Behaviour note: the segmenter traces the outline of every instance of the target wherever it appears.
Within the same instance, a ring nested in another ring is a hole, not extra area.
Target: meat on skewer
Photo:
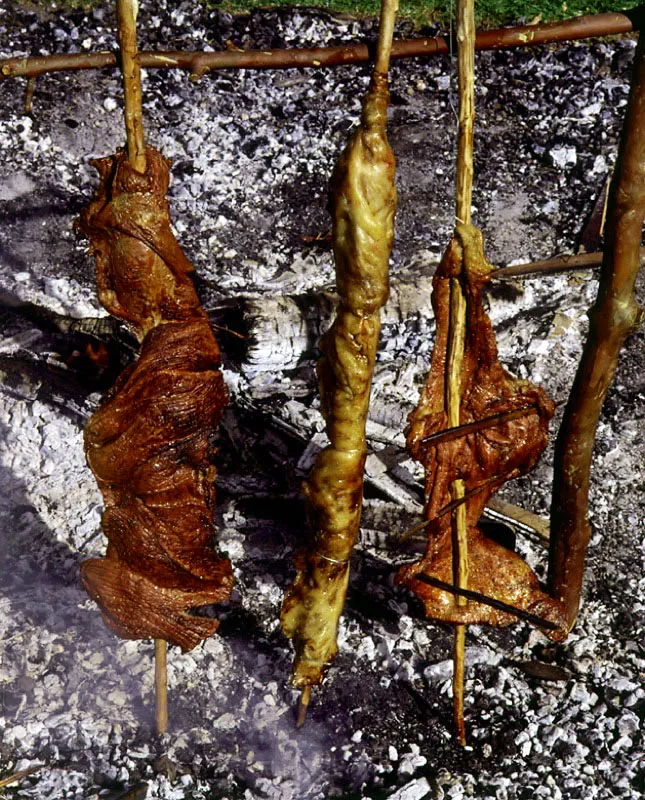
[[[84,436],[87,459],[104,497],[103,529],[108,539],[107,558],[86,560],[81,567],[82,580],[89,594],[99,605],[106,623],[122,637],[164,639],[188,651],[216,630],[219,620],[191,615],[190,608],[228,600],[233,582],[230,562],[213,551],[214,478],[210,439],[229,397],[219,367],[219,349],[190,277],[193,268],[171,232],[168,203],[169,163],[157,150],[147,146],[145,173],[135,170],[123,152],[93,162],[100,174],[101,184],[77,225],[88,237],[96,262],[99,299],[106,309],[129,326],[143,346],[138,361],[125,370],[97,412],[89,419]]]
[[[375,72],[363,108],[362,121],[343,152],[332,176],[331,203],[339,305],[334,323],[322,340],[322,355],[318,368],[322,398],[321,403],[330,443],[320,454],[303,487],[312,535],[308,548],[297,559],[297,576],[284,597],[281,622],[285,634],[294,640],[296,654],[292,677],[293,685],[303,688],[320,683],[337,652],[336,635],[349,580],[349,560],[359,531],[366,452],[365,427],[380,324],[379,310],[387,300],[389,259],[392,247],[396,194],[394,183],[395,160],[385,134],[389,96],[387,74]]]
[[[407,435],[408,450],[426,469],[425,491],[428,544],[424,558],[399,570],[398,581],[410,587],[423,603],[428,617],[449,623],[507,625],[517,620],[512,614],[475,601],[461,606],[452,594],[416,579],[422,573],[454,586],[451,515],[441,512],[451,502],[450,487],[455,480],[464,480],[469,568],[468,588],[555,623],[558,629],[544,632],[558,641],[566,635],[562,606],[541,590],[537,577],[521,557],[485,536],[476,525],[487,502],[506,480],[526,474],[534,465],[547,443],[548,424],[555,406],[542,389],[507,372],[499,362],[493,329],[482,304],[482,292],[493,268],[485,259],[481,232],[469,225],[459,224],[433,279],[433,302],[436,321],[436,338],[430,371],[417,408],[411,415]],[[449,426],[444,405],[450,309],[450,280],[458,278],[466,299],[466,330],[461,378],[460,420],[462,425],[524,408],[527,413],[514,419],[506,417],[486,429],[467,432],[462,437],[432,443],[424,440]]]

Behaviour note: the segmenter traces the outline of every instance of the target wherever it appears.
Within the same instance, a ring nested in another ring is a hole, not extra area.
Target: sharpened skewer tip
[[[301,728],[304,724],[306,720],[307,712],[310,701],[311,687],[306,685],[303,689],[298,702],[297,716],[296,723],[296,728]]]

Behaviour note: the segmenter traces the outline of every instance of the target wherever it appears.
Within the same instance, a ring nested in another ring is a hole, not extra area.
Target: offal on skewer
[[[330,443],[319,455],[303,487],[311,534],[308,546],[296,559],[297,576],[284,597],[281,620],[284,633],[293,640],[296,652],[292,675],[292,685],[304,689],[299,724],[309,700],[309,687],[322,682],[326,669],[337,655],[337,631],[349,580],[350,558],[359,531],[366,452],[365,428],[380,324],[380,310],[388,298],[388,271],[397,195],[394,183],[395,160],[386,135],[389,96],[387,70],[397,4],[386,1],[382,8],[378,55],[369,91],[364,101],[360,127],[353,134],[337,164],[332,177],[330,202],[333,219],[333,237],[339,304],[335,321],[321,342],[322,356],[318,365],[321,393],[321,404]]]
[[[430,371],[417,409],[411,414],[407,435],[408,451],[425,466],[425,530],[429,541],[424,558],[401,569],[396,579],[411,589],[422,601],[428,618],[455,625],[453,692],[454,717],[460,743],[465,746],[464,699],[465,629],[467,624],[509,625],[519,618],[544,620],[541,629],[552,639],[562,641],[567,635],[563,606],[543,591],[535,574],[518,555],[485,536],[477,524],[492,495],[507,481],[524,474],[533,467],[547,443],[548,424],[556,406],[538,386],[512,376],[500,364],[491,323],[483,308],[482,293],[493,269],[484,256],[482,232],[468,224],[459,224],[434,277],[432,302],[436,321],[436,338]],[[454,370],[455,337],[459,340],[459,371]],[[456,306],[459,310],[459,336],[454,336]],[[494,602],[478,602],[477,596]]]
[[[546,445],[548,422],[555,408],[539,388],[513,378],[499,363],[494,335],[482,303],[482,290],[493,269],[485,259],[482,234],[470,224],[473,176],[474,104],[474,0],[457,0],[457,20],[459,100],[456,183],[456,230],[433,281],[433,305],[436,321],[436,338],[430,373],[417,410],[411,414],[407,438],[408,450],[426,466],[426,507],[428,546],[424,559],[401,570],[398,578],[420,597],[430,618],[453,623],[455,628],[453,686],[454,717],[460,744],[467,744],[463,712],[466,625],[477,621],[500,625],[511,623],[517,616],[506,612],[500,604],[470,602],[465,592],[472,591],[549,621],[551,638],[560,639],[566,635],[562,606],[542,591],[536,577],[520,557],[485,537],[476,524],[489,498],[506,481],[529,471]],[[441,430],[462,428],[459,438],[436,437]],[[472,424],[496,416],[498,424],[481,428]],[[510,412],[534,408],[538,414],[516,416]],[[455,592],[441,590],[436,581],[455,587]]]
[[[429,618],[451,623],[507,625],[517,620],[514,615],[474,601],[459,606],[450,593],[423,582],[417,576],[425,574],[452,585],[454,581],[451,515],[439,513],[451,502],[450,486],[457,479],[464,481],[469,569],[468,588],[554,623],[558,627],[545,629],[551,638],[560,639],[566,634],[562,606],[541,589],[538,579],[522,558],[484,535],[477,525],[486,504],[505,482],[530,471],[547,444],[548,424],[555,406],[540,387],[511,375],[499,362],[493,328],[483,306],[482,294],[493,268],[484,257],[482,235],[475,227],[459,224],[433,279],[433,305],[436,321],[436,337],[431,366],[417,409],[411,413],[406,442],[412,456],[425,465],[425,510],[428,544],[424,558],[399,570],[398,580],[411,588],[422,601]],[[464,426],[489,416],[498,420],[485,428],[466,429],[459,438],[430,438],[449,427],[445,404],[451,279],[458,279],[466,300],[466,330],[461,378],[460,421]]]

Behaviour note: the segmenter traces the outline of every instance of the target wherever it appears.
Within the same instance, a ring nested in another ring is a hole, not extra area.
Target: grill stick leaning
[[[361,514],[366,447],[365,430],[380,323],[380,309],[388,298],[388,272],[396,205],[395,160],[386,135],[389,96],[387,70],[397,4],[386,1],[382,7],[377,62],[363,106],[361,122],[342,153],[332,175],[330,201],[333,223],[333,242],[339,303],[335,320],[321,342],[322,356],[318,365],[322,410],[330,443],[319,456],[303,487],[311,534],[307,548],[296,558],[297,576],[284,597],[281,620],[284,633],[294,640],[296,654],[292,674],[292,685],[303,689],[303,701],[307,704],[309,687],[322,681],[326,669],[337,654],[337,630],[348,586],[351,554],[358,534]]]

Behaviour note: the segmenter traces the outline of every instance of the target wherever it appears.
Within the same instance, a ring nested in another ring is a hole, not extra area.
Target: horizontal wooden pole
[[[499,268],[490,273],[490,278],[496,280],[505,280],[541,274],[548,274],[585,269],[601,268],[604,253],[600,252],[585,253],[568,255],[546,260],[507,266]],[[645,248],[641,247],[639,252],[640,262],[645,264]]]
[[[142,68],[183,69],[195,80],[212,71],[223,69],[281,69],[311,67],[316,68],[367,63],[373,56],[374,44],[350,44],[321,48],[297,48],[268,50],[182,51],[140,51],[138,58]],[[637,13],[628,11],[585,16],[543,25],[527,25],[477,32],[475,46],[477,50],[506,49],[541,44],[570,41],[594,37],[629,33],[638,29]],[[18,77],[31,78],[54,72],[113,68],[119,65],[118,53],[107,51],[93,53],[56,54],[49,56],[17,57],[0,60],[0,80]],[[391,58],[430,57],[457,51],[451,45],[449,37],[423,37],[393,42]]]

